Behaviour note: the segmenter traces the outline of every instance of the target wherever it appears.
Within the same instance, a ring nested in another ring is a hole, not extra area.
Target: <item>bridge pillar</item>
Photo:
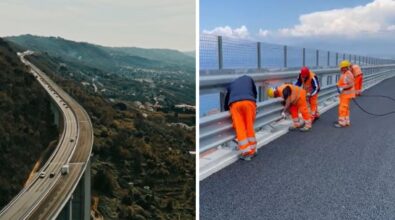
[[[91,200],[91,183],[90,158],[89,160],[85,172],[73,193],[72,197],[64,208],[61,212],[57,218],[57,220],[90,220]],[[70,165],[72,166],[72,162]]]
[[[85,182],[83,182],[84,192],[84,215],[83,213],[84,218],[82,219],[86,220],[90,220],[91,208],[91,158],[89,158],[87,167],[86,169],[82,180]]]
[[[74,219],[72,217],[73,212],[72,211],[72,197],[67,203],[56,219],[59,220],[70,220]]]
[[[50,103],[50,108],[52,112],[54,115],[54,123],[59,129],[60,121],[59,108],[57,106],[52,100]]]

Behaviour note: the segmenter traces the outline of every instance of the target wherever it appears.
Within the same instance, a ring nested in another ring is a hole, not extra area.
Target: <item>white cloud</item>
[[[391,30],[395,30],[395,25],[390,24],[395,21],[395,0],[374,0],[374,1],[365,5],[351,8],[346,8],[324,11],[301,15],[299,18],[300,23],[290,28],[284,28],[277,31],[282,35],[298,37],[319,36],[339,36],[356,37],[362,34],[375,34]]]
[[[227,37],[232,38],[244,39],[248,39],[250,35],[248,30],[246,26],[244,25],[243,25],[239,28],[232,29],[230,26],[218,27],[217,27],[211,30],[203,30],[203,33],[206,34],[218,35]]]
[[[260,29],[259,30],[258,35],[261,37],[267,37],[271,32],[270,31],[265,29],[266,30]]]
[[[395,25],[391,25],[387,27],[387,30],[390,31],[395,31]]]

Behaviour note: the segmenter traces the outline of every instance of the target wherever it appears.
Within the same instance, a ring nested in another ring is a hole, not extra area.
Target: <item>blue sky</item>
[[[336,50],[353,53],[390,57],[395,57],[395,0],[322,0],[300,0],[296,1],[288,0],[214,0],[200,0],[200,32],[246,39],[308,47]]]

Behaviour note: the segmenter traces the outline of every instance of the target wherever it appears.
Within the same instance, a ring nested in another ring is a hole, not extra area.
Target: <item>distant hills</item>
[[[116,71],[123,68],[138,68],[161,69],[180,69],[194,71],[195,60],[190,52],[184,53],[176,50],[164,49],[147,49],[132,47],[108,47],[82,42],[77,42],[57,37],[43,37],[31,35],[21,35],[4,38],[7,40],[34,51],[39,51],[48,53],[50,56],[61,57],[69,61],[77,61],[86,65],[109,71]]]
[[[196,57],[196,51],[187,51],[183,53],[194,58]]]

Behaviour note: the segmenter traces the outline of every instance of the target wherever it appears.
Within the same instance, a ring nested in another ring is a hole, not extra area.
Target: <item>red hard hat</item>
[[[309,68],[307,67],[302,67],[300,71],[301,76],[304,78],[308,76],[309,76],[310,72]]]

